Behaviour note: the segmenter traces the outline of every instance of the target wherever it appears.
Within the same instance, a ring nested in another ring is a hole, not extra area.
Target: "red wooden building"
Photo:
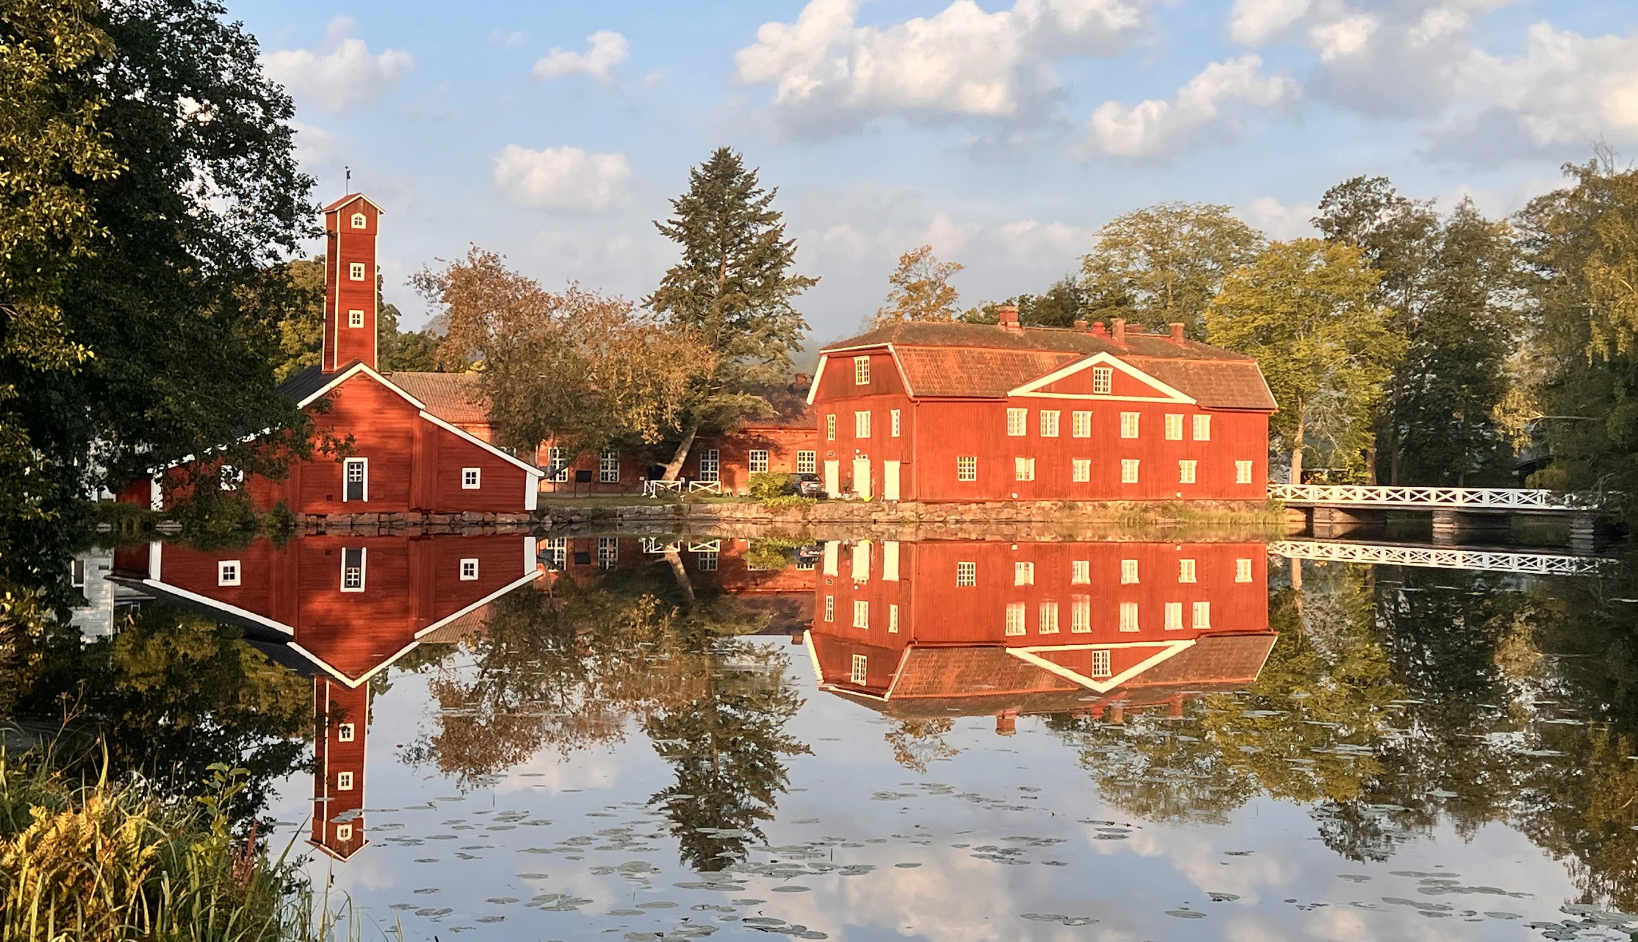
[[[1268,419],[1277,406],[1253,358],[1182,338],[1181,324],[1164,334],[1151,334],[1117,319],[1109,332],[1100,324],[1072,329],[1019,327],[1016,309],[1003,307],[1000,325],[904,323],[883,327],[824,348],[809,399],[816,413],[823,474],[828,493],[918,501],[1265,499]]]
[[[362,194],[352,194],[325,207],[326,289],[321,363],[291,377],[281,388],[312,418],[316,440],[351,441],[343,456],[320,455],[294,464],[283,481],[252,478],[240,484],[258,505],[269,508],[281,501],[298,514],[465,512],[522,513],[535,510],[541,470],[447,420],[411,390],[442,392],[433,381],[415,382],[416,374],[383,375],[376,370],[377,278],[376,240],[381,209]],[[166,474],[129,486],[120,499],[163,507]]]
[[[1000,714],[1116,709],[1161,704],[1180,711],[1185,692],[1242,687],[1254,681],[1276,638],[1268,631],[1266,547],[1253,543],[1148,543],[1126,542],[1024,543],[968,541],[875,542],[826,543],[808,645],[821,688],[895,715]]]
[[[491,602],[539,577],[533,537],[501,534],[411,537],[401,533],[392,536],[306,535],[278,547],[263,538],[239,548],[207,551],[159,543],[116,551],[114,582],[243,629],[245,639],[275,662],[313,679],[315,768],[311,844],[342,860],[364,847],[364,780],[371,677],[420,644],[481,612]]]

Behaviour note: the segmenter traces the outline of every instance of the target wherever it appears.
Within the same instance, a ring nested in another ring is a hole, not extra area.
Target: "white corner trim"
[[[1008,396],[1034,395],[1044,397],[1054,397],[1100,399],[1133,398],[1108,396],[1040,393],[1036,391],[1064,378],[1094,366],[1106,365],[1114,368],[1161,392],[1166,398],[1157,400],[1137,399],[1132,401],[1168,401],[1197,405],[1197,401],[1193,398],[1107,352],[1101,352],[1076,361],[1009,391]]]
[[[813,640],[812,629],[804,630],[804,645],[808,653],[816,684],[822,685],[826,683],[822,672],[819,658]]]
[[[542,573],[537,569],[531,569],[527,574],[472,603],[416,632],[414,636],[417,645],[424,636],[510,592],[539,578]]]
[[[161,591],[171,593],[210,607],[254,622],[282,634],[294,637],[294,628],[253,612],[190,591],[164,582],[157,578],[151,577],[141,580],[143,584]],[[155,563],[151,562],[150,567],[157,568]]]
[[[455,434],[465,440],[480,447],[505,460],[537,478],[544,473],[538,468],[520,460],[495,446],[464,431],[427,411],[423,407],[420,416],[438,426]]]
[[[895,667],[892,680],[883,696],[884,701],[892,698],[897,685],[903,674],[911,652],[915,646],[911,642],[901,649],[901,656]]]
[[[828,354],[821,354],[806,399],[807,404],[811,407],[814,403],[828,358]]]
[[[908,379],[908,377],[900,361],[898,350],[894,344],[890,343],[887,346],[888,353],[898,372],[902,383],[904,387],[907,398],[914,398],[915,394]]]

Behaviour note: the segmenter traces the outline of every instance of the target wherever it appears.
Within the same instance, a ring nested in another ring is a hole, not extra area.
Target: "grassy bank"
[[[54,751],[43,747],[16,757],[0,749],[0,941],[142,942],[276,942],[357,937],[356,926],[325,916],[315,920],[313,899],[293,864],[260,846],[253,827],[248,839],[235,838],[225,810],[242,785],[244,771],[215,765],[204,797],[189,799],[166,795],[144,780],[110,781],[84,762],[61,762]]]

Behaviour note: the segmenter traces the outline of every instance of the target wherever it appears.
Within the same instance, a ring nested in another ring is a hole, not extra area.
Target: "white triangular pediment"
[[[1168,402],[1192,405],[1198,405],[1195,399],[1109,353],[1102,352],[1073,362],[1015,388],[1008,392],[1009,397],[1022,397],[1093,400]],[[1048,387],[1066,378],[1096,366],[1106,366],[1133,378],[1154,390],[1154,396],[1136,396],[1084,393],[1064,393],[1043,391]]]
[[[1193,640],[1066,645],[1008,648],[1007,653],[1058,676],[1099,693],[1106,693],[1195,644]],[[1108,678],[1092,678],[1038,655],[1037,651],[1102,650],[1124,650],[1133,648],[1154,648],[1154,653],[1127,669]]]

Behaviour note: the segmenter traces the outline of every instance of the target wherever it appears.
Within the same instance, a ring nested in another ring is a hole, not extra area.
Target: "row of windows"
[[[1209,601],[1191,602],[1189,625],[1184,624],[1184,602],[1164,602],[1164,629],[1169,630],[1207,630],[1211,628]],[[1076,596],[1071,600],[1070,633],[1088,633],[1092,631],[1090,597]],[[1039,635],[1058,634],[1060,629],[1059,603],[1055,601],[1039,602],[1036,630]],[[1009,636],[1024,636],[1027,632],[1028,604],[1021,602],[1008,603],[1005,615],[1005,633]],[[1135,602],[1122,602],[1119,606],[1119,631],[1124,632],[1139,632],[1139,605]]]
[[[1014,585],[1033,585],[1035,581],[1035,563],[1028,561],[1014,561]],[[961,587],[976,586],[976,562],[958,561],[956,571],[956,586]],[[1091,584],[1090,560],[1072,560],[1071,565],[1071,584]],[[1120,584],[1139,584],[1139,561],[1135,559],[1121,559]],[[1197,583],[1197,564],[1195,559],[1178,559],[1178,583]],[[1247,583],[1253,581],[1252,559],[1239,557],[1235,562],[1235,583]]]
[[[956,481],[961,482],[975,482],[977,478],[977,456],[958,456],[956,460]],[[1015,481],[1036,481],[1036,459],[1032,457],[1015,457]],[[1198,460],[1178,460],[1178,484],[1196,484],[1198,474]],[[1121,482],[1131,484],[1140,483],[1140,459],[1121,459]],[[1072,482],[1085,483],[1091,481],[1091,459],[1072,458]],[[1254,462],[1250,460],[1236,460],[1235,465],[1235,484],[1253,484]]]
[[[855,600],[853,606],[852,627],[867,630],[870,626],[869,602],[864,600]],[[897,633],[899,629],[899,608],[897,604],[888,604],[887,610],[888,619],[887,628],[888,633]],[[835,622],[835,600],[833,596],[825,596],[824,621]]]
[[[869,438],[872,434],[872,411],[855,411],[854,415],[855,423],[854,438]],[[902,437],[902,410],[892,408],[889,412],[890,437]],[[836,440],[836,416],[831,414],[826,416],[826,439],[830,441]]]
[[[568,482],[570,473],[570,456],[565,448],[549,446],[545,479],[554,482]],[[620,483],[620,459],[617,451],[608,450],[601,453],[598,460],[598,477],[600,483]],[[703,481],[720,481],[720,449],[710,449],[702,452],[699,461],[699,479]],[[770,471],[770,451],[761,449],[748,452],[748,468],[751,473]],[[814,473],[817,465],[815,450],[797,451],[796,468],[797,473]],[[476,487],[476,477],[471,485],[466,484],[463,478],[463,487]],[[469,472],[476,474],[477,469],[463,469],[463,475]]]
[[[365,587],[366,552],[364,548],[343,548],[340,590],[348,592],[362,592]],[[218,561],[218,587],[242,586],[242,561],[234,559]],[[476,581],[479,577],[479,560],[475,558],[459,559],[458,572],[460,581]]]
[[[1022,437],[1028,434],[1029,408],[1008,408],[1007,413],[1007,434],[1011,437]],[[1056,410],[1040,410],[1038,417],[1039,436],[1047,438],[1060,438],[1061,412]],[[1071,437],[1084,438],[1091,436],[1092,411],[1072,411]],[[1182,441],[1184,437],[1184,414],[1170,413],[1164,416],[1166,440]],[[1196,441],[1211,441],[1211,415],[1195,413],[1192,417],[1192,438]],[[1122,439],[1139,439],[1140,412],[1121,412],[1121,434]]]

